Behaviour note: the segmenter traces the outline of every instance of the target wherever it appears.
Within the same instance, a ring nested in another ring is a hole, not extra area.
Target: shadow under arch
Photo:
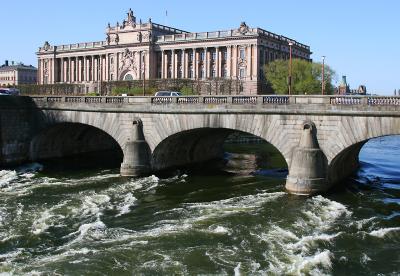
[[[261,139],[264,142],[272,146],[273,149],[281,155],[287,168],[286,160],[276,147],[261,137],[256,136],[250,133],[240,131],[232,129],[222,128],[195,128],[197,129],[187,130],[173,134],[162,141],[156,146],[152,153],[151,163],[153,171],[161,171],[169,168],[182,167],[199,163],[203,163],[212,160],[223,159],[225,151],[223,146],[228,137],[232,134],[237,133],[243,134]]]
[[[118,142],[107,133],[100,129],[89,125],[78,123],[58,123],[47,127],[35,136],[33,138],[30,143],[29,154],[29,159],[32,161],[41,161],[51,159],[62,158],[85,154],[99,152],[106,152],[121,163],[123,158],[123,152]]]

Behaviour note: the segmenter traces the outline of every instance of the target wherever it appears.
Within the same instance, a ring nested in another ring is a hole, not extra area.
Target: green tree
[[[292,94],[321,94],[322,82],[322,63],[315,63],[300,59],[292,59]],[[266,79],[268,84],[276,94],[288,94],[289,60],[284,60],[278,59],[266,65],[264,70]],[[325,64],[324,68],[325,74],[325,94],[333,94],[334,90],[334,86],[332,85],[332,81],[336,76],[334,71],[329,66]]]

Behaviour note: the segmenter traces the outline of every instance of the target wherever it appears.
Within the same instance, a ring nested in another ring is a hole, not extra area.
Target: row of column
[[[68,83],[79,82],[103,81],[108,80],[109,71],[108,60],[108,55],[93,55],[95,56],[70,57],[57,59],[57,63],[58,69],[56,76],[57,76],[56,82]]]
[[[233,46],[221,47],[210,47],[186,49],[161,50],[161,78],[190,78],[194,79],[203,78],[210,78],[214,77],[219,78],[247,79],[250,80],[257,77],[258,64],[257,49],[256,45],[248,45],[244,46],[238,45],[231,45]],[[215,74],[213,77],[212,73],[213,65],[215,66]],[[216,52],[215,59],[211,58],[214,51]],[[240,69],[244,70],[244,75],[240,75]],[[240,51],[244,51],[244,55],[241,58]],[[181,59],[178,63],[178,55],[181,55]],[[182,71],[182,75],[178,73],[181,67]],[[203,60],[199,55],[204,55]],[[201,72],[202,69],[204,73]]]

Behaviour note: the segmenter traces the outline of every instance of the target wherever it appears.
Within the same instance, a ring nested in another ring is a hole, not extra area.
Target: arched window
[[[132,81],[133,80],[133,76],[130,74],[126,74],[124,78],[125,81]]]

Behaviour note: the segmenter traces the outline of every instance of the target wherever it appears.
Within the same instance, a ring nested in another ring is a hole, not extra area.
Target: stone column
[[[252,61],[253,66],[252,75],[252,79],[258,80],[259,78],[260,58],[260,54],[256,44],[254,45],[253,46],[253,53],[252,58],[253,56],[253,63]],[[259,77],[257,77],[258,75]]]
[[[221,69],[220,54],[219,47],[217,47],[215,48],[216,54],[216,78],[219,78],[220,76]]]
[[[227,46],[227,58],[226,62],[227,70],[227,76],[225,77],[230,78],[232,77],[231,69],[232,57],[232,46]]]
[[[176,74],[177,70],[175,69],[177,69],[176,54],[175,50],[171,50],[171,68],[172,66],[171,74],[171,78],[174,79],[176,78]]]
[[[231,71],[232,69],[232,75],[233,79],[237,79],[237,74],[238,68],[237,70],[238,53],[238,45],[236,45],[233,47],[232,58],[232,66]]]
[[[182,49],[182,55],[183,61],[182,59],[183,69],[183,78],[186,79],[188,78],[188,55],[187,57],[188,53],[184,50],[186,49]]]
[[[316,135],[316,125],[312,122],[308,121],[303,124],[303,129],[298,147],[293,149],[291,163],[289,167],[289,174],[286,183],[286,188],[290,193],[302,195],[310,195],[326,191],[329,187],[326,177],[327,165],[327,158],[319,147],[318,141]]]
[[[60,78],[59,82],[63,83],[64,81],[64,63],[63,58],[60,58]]]
[[[109,54],[106,54],[104,58],[104,81],[109,81],[109,65],[110,67],[109,60]]]
[[[209,76],[209,63],[210,65],[208,54],[207,47],[205,47],[204,50],[204,64],[203,62],[204,68],[204,73],[203,77],[206,78]]]
[[[253,62],[252,55],[252,46],[251,44],[246,46],[246,51],[247,69],[246,78],[247,80],[251,80],[252,72],[252,60]]]
[[[162,50],[161,53],[161,78],[164,79],[165,77],[164,78],[165,74],[165,61],[164,50]]]
[[[150,165],[150,149],[144,137],[143,130],[143,122],[139,119],[135,119],[132,123],[132,127],[130,131],[130,136],[127,141],[123,147],[123,152],[124,156],[120,171],[122,176],[140,176],[145,175],[149,173],[151,168]]]
[[[198,62],[197,62],[198,60],[197,53],[195,48],[192,49],[193,53],[193,59],[192,63],[193,71],[193,78],[196,79],[198,78]]]

